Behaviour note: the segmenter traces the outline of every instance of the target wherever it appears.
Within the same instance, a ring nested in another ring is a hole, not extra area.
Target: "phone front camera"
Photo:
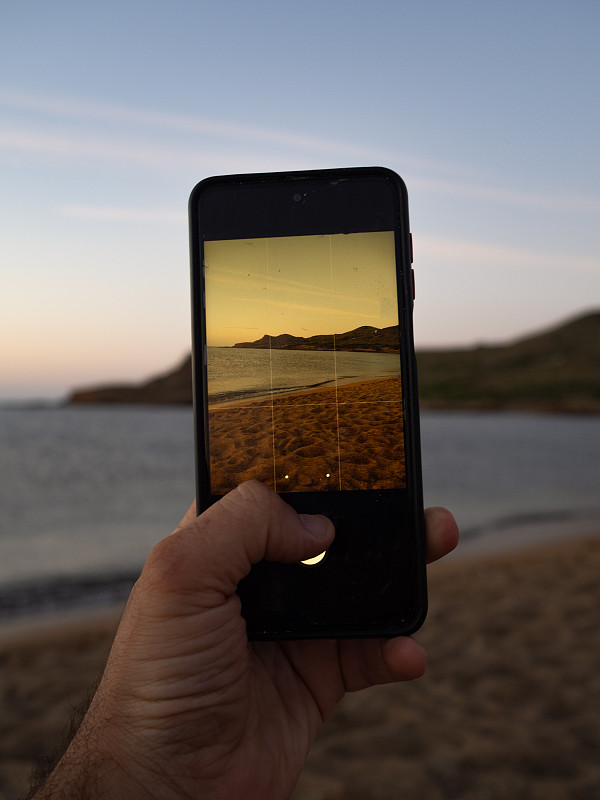
[[[293,196],[293,198],[294,202],[298,203],[299,202],[302,200],[302,195],[299,193],[295,193]]]

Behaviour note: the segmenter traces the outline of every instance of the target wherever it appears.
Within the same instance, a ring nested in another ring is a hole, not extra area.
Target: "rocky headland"
[[[422,350],[417,353],[421,407],[425,409],[500,409],[566,413],[600,413],[600,311],[593,311],[544,331],[505,344],[476,346],[471,348]],[[192,404],[192,380],[191,359],[188,355],[175,369],[144,382],[77,389],[70,394],[67,403],[160,404]],[[364,326],[337,336],[335,344],[340,349],[367,352],[393,352],[397,326],[381,329]],[[298,337],[287,334],[272,336],[267,334],[257,341],[237,343],[238,348],[267,348],[307,350],[328,350],[333,348],[333,336]]]

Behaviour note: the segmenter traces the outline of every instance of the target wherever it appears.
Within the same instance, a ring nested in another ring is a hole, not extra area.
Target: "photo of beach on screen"
[[[405,471],[399,329],[394,232],[379,232],[207,241],[204,252],[210,481],[212,494],[224,494],[246,479],[255,478],[282,492],[401,488],[405,487]]]

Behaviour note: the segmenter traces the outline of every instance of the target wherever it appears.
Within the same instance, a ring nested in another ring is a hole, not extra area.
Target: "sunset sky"
[[[402,176],[408,187],[416,273],[415,331],[417,346],[454,346],[507,341],[600,306],[600,105],[597,101],[600,72],[600,4],[594,0],[509,2],[371,0],[306,0],[302,3],[230,0],[107,0],[101,3],[31,0],[1,5],[0,22],[0,399],[64,398],[73,387],[145,379],[177,364],[190,348],[190,321],[187,202],[192,186],[210,174],[367,165],[389,166]]]
[[[391,231],[348,235],[287,237],[205,243],[207,338],[210,346],[229,346],[237,342],[254,341],[266,334],[273,335],[288,334],[305,337],[321,334],[343,333],[363,325],[383,328],[398,323],[394,258],[394,236]]]

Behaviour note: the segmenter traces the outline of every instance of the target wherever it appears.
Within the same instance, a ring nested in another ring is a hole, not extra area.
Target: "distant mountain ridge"
[[[337,350],[363,352],[376,352],[399,353],[398,338],[399,325],[382,328],[377,328],[370,326],[362,326],[347,332],[339,334],[321,335],[314,335],[310,337],[302,337],[284,334],[274,336],[267,334],[255,341],[238,343],[234,344],[234,348],[301,350]]]
[[[600,413],[600,309],[568,321],[556,327],[504,345],[454,349],[423,350],[417,353],[419,373],[419,390],[422,408],[441,409],[503,409],[553,412]],[[89,403],[192,404],[191,359],[188,355],[174,370],[139,384],[129,384],[80,389],[71,393],[67,402],[80,404]],[[289,348],[290,340],[297,340],[292,349],[328,349],[300,346],[315,338],[290,337],[281,342]],[[363,327],[347,333],[355,335],[354,342],[357,347],[368,344],[368,339],[358,335]],[[237,344],[244,347],[258,346],[265,337],[256,342]],[[370,329],[383,332],[391,329]]]
[[[600,311],[595,311],[566,322],[559,326],[502,346],[483,346],[462,350],[449,350],[421,351],[417,354],[419,373],[419,391],[422,408],[457,409],[501,409],[582,413],[600,413]]]
[[[192,403],[192,379],[191,356],[186,356],[175,369],[139,384],[117,384],[113,385],[78,389],[72,392],[67,401],[70,404],[159,404],[188,405]]]

